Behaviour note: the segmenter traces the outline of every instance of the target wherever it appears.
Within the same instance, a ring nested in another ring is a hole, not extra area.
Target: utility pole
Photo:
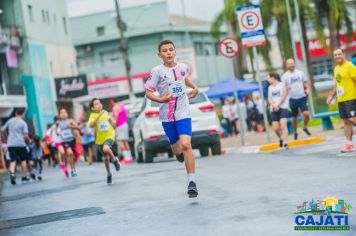
[[[125,27],[121,18],[120,9],[118,0],[114,0],[115,2],[117,18],[117,25],[120,35],[120,50],[123,56],[124,63],[126,72],[126,76],[128,80],[129,88],[129,94],[130,100],[134,100],[135,99],[135,95],[133,91],[132,81],[131,74],[131,65],[129,59],[128,53],[128,49],[127,40],[124,35],[124,27]]]

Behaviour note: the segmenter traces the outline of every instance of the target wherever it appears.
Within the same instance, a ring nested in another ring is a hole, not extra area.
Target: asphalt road
[[[306,232],[294,231],[294,213],[296,205],[306,200],[332,196],[343,199],[356,207],[356,153],[349,155],[339,155],[338,151],[343,143],[343,139],[333,139],[325,143],[264,154],[241,154],[237,152],[229,155],[197,159],[197,184],[200,195],[195,199],[189,199],[186,194],[187,182],[184,166],[176,161],[166,161],[150,164],[134,164],[124,166],[120,172],[114,175],[114,184],[109,187],[106,183],[106,176],[103,164],[99,163],[92,166],[80,165],[78,169],[78,177],[68,179],[57,169],[49,168],[45,169],[43,181],[11,186],[7,180],[0,198],[0,235],[67,235],[180,235],[352,235],[356,235],[356,225],[355,208],[350,210],[349,223],[352,231],[341,232],[337,231]]]

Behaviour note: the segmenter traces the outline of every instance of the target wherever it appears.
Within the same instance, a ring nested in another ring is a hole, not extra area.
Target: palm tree
[[[345,27],[346,28],[346,32],[348,36],[348,41],[350,40],[353,32],[352,22],[349,15],[345,1],[341,0],[313,0],[316,17],[319,21],[315,25],[317,29],[318,38],[321,38],[323,46],[331,52],[335,48],[341,45],[339,39],[341,30]],[[330,41],[330,47],[326,46],[325,36],[322,27],[324,26],[323,19],[326,19],[326,24],[329,31]]]

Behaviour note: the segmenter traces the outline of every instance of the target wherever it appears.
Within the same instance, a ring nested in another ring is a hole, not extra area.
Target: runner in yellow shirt
[[[99,150],[100,150],[104,157],[104,162],[107,172],[107,184],[112,184],[112,175],[110,171],[110,165],[109,163],[111,159],[117,171],[121,169],[120,168],[119,159],[112,153],[111,147],[115,142],[115,132],[114,128],[116,124],[116,120],[115,122],[105,109],[104,111],[102,105],[98,98],[93,98],[89,104],[92,111],[89,118],[88,123],[91,128],[95,128],[95,144],[99,146]]]
[[[334,79],[336,83],[335,87],[330,92],[327,98],[327,103],[329,106],[336,95],[339,108],[339,116],[343,119],[344,123],[344,130],[347,141],[345,145],[341,150],[343,153],[355,151],[352,141],[353,132],[352,125],[356,125],[356,67],[350,62],[346,60],[344,52],[341,48],[337,48],[339,49],[334,50],[334,59],[337,64],[334,69]]]

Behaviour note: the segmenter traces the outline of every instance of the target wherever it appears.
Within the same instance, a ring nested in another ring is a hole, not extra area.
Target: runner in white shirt
[[[276,73],[270,73],[268,79],[270,85],[268,89],[268,100],[270,107],[272,118],[272,122],[273,128],[280,140],[280,147],[288,148],[287,142],[288,132],[287,124],[288,112],[289,104],[287,96],[287,89],[284,83],[280,82],[280,76]]]
[[[308,129],[309,113],[307,103],[307,97],[310,92],[310,85],[305,75],[302,71],[295,69],[295,63],[293,59],[288,59],[286,62],[286,66],[288,70],[282,75],[282,82],[287,86],[288,92],[289,102],[290,104],[291,114],[293,118],[292,123],[294,131],[294,139],[296,140],[298,139],[297,126],[297,118],[300,110],[302,114],[303,120],[303,130],[309,137],[311,134]]]
[[[189,74],[188,66],[182,63],[176,63],[175,58],[176,52],[175,47],[172,41],[166,40],[160,43],[158,47],[158,56],[163,60],[163,64],[153,68],[151,72],[151,76],[145,84],[147,98],[153,101],[161,103],[160,108],[160,120],[162,121],[162,125],[171,145],[173,153],[176,155],[177,159],[181,162],[185,161],[185,164],[188,176],[188,193],[189,197],[197,197],[198,193],[195,181],[195,161],[193,155],[191,143],[192,127],[190,115],[189,99],[195,97],[199,91],[196,85],[188,78]],[[193,89],[188,95],[186,92],[186,85]],[[159,92],[159,97],[154,95],[154,91]]]

